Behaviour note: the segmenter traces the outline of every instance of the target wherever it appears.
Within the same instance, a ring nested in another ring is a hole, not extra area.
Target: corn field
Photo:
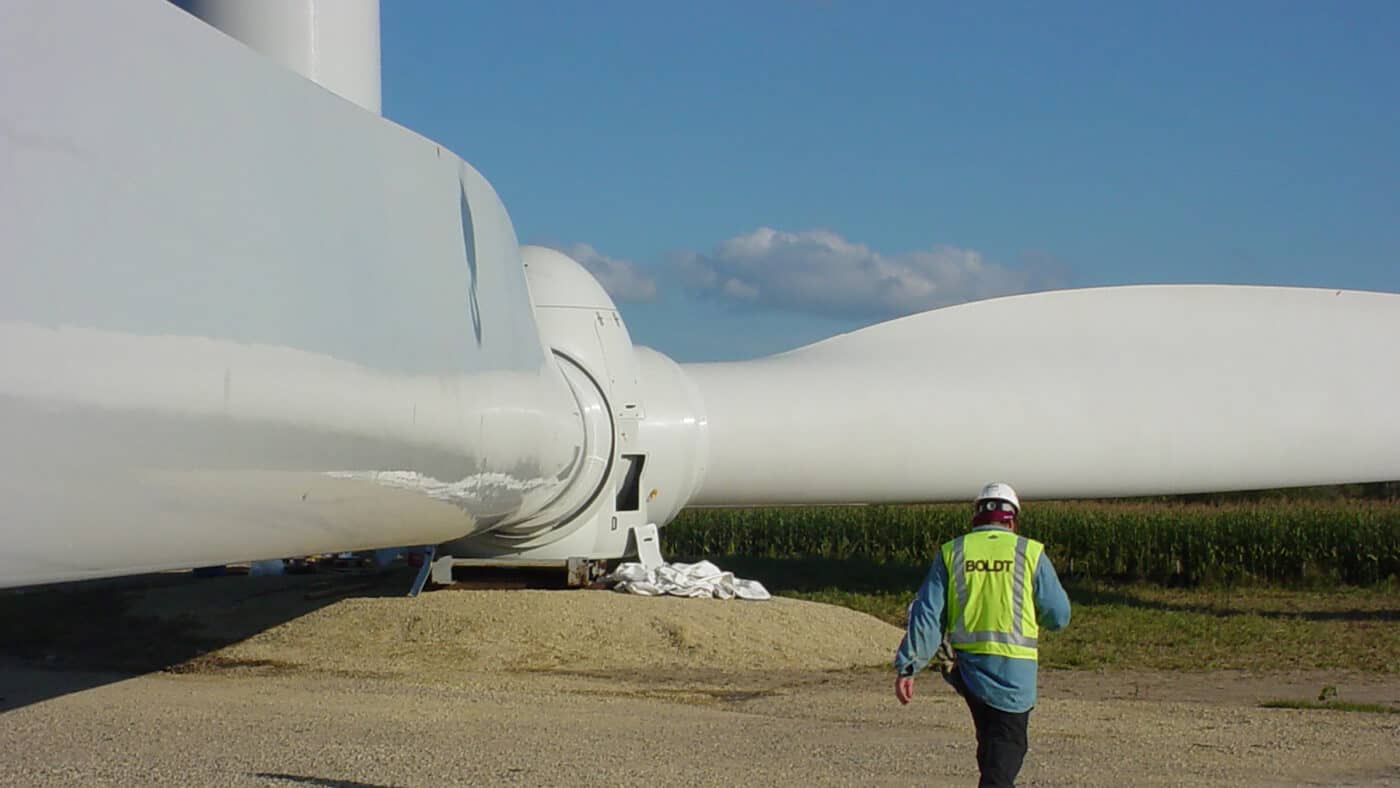
[[[1396,582],[1400,572],[1400,503],[1343,500],[1327,502],[1259,502],[1223,505],[1132,503],[1034,503],[1026,506],[1019,532],[1043,542],[1062,576],[1186,586],[1256,582],[1290,585],[1343,584],[1362,586]],[[670,554],[691,557],[739,556],[770,559],[859,559],[882,563],[926,565],[943,542],[969,529],[970,506],[938,505],[686,510],[663,531],[663,545]]]

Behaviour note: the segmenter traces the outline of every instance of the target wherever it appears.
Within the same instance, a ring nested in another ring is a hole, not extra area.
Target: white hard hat
[[[1019,514],[1020,504],[1019,499],[1015,491],[1009,484],[998,482],[988,483],[983,487],[974,502],[975,507],[985,500],[998,500],[1010,503]]]

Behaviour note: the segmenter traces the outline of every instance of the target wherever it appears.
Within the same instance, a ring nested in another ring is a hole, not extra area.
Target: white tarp
[[[604,579],[614,582],[613,590],[645,596],[671,595],[695,598],[766,600],[772,597],[760,582],[736,578],[731,572],[722,571],[708,560],[692,564],[676,563],[663,563],[651,569],[641,563],[624,563]]]
[[[632,532],[640,563],[624,563],[602,580],[613,583],[613,590],[647,596],[671,595],[694,598],[766,600],[772,597],[758,581],[739,579],[708,561],[691,564],[665,562],[660,553],[658,526],[652,522],[642,526],[634,526]]]

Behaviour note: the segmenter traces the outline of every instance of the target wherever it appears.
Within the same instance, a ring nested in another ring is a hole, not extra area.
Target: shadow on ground
[[[179,672],[219,649],[349,597],[404,596],[414,575],[407,569],[372,575],[327,573],[273,577],[226,576],[207,579],[173,573],[70,584],[0,593],[0,658],[7,666],[0,674],[0,713],[140,674],[163,671]],[[31,680],[36,668],[51,674],[43,681]]]
[[[323,778],[283,773],[260,772],[250,776],[268,780],[302,785],[319,786],[325,788],[392,788],[392,786],[339,779]]]

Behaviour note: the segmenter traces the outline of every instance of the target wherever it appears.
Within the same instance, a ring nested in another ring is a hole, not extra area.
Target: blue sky
[[[1009,292],[1131,283],[1216,282],[1400,290],[1400,2],[1310,2],[966,4],[768,0],[694,2],[518,2],[514,3],[383,2],[384,115],[448,146],[483,172],[504,198],[522,241],[565,248],[596,272],[614,293],[635,340],[685,361],[745,358],[783,350],[909,311]]]

